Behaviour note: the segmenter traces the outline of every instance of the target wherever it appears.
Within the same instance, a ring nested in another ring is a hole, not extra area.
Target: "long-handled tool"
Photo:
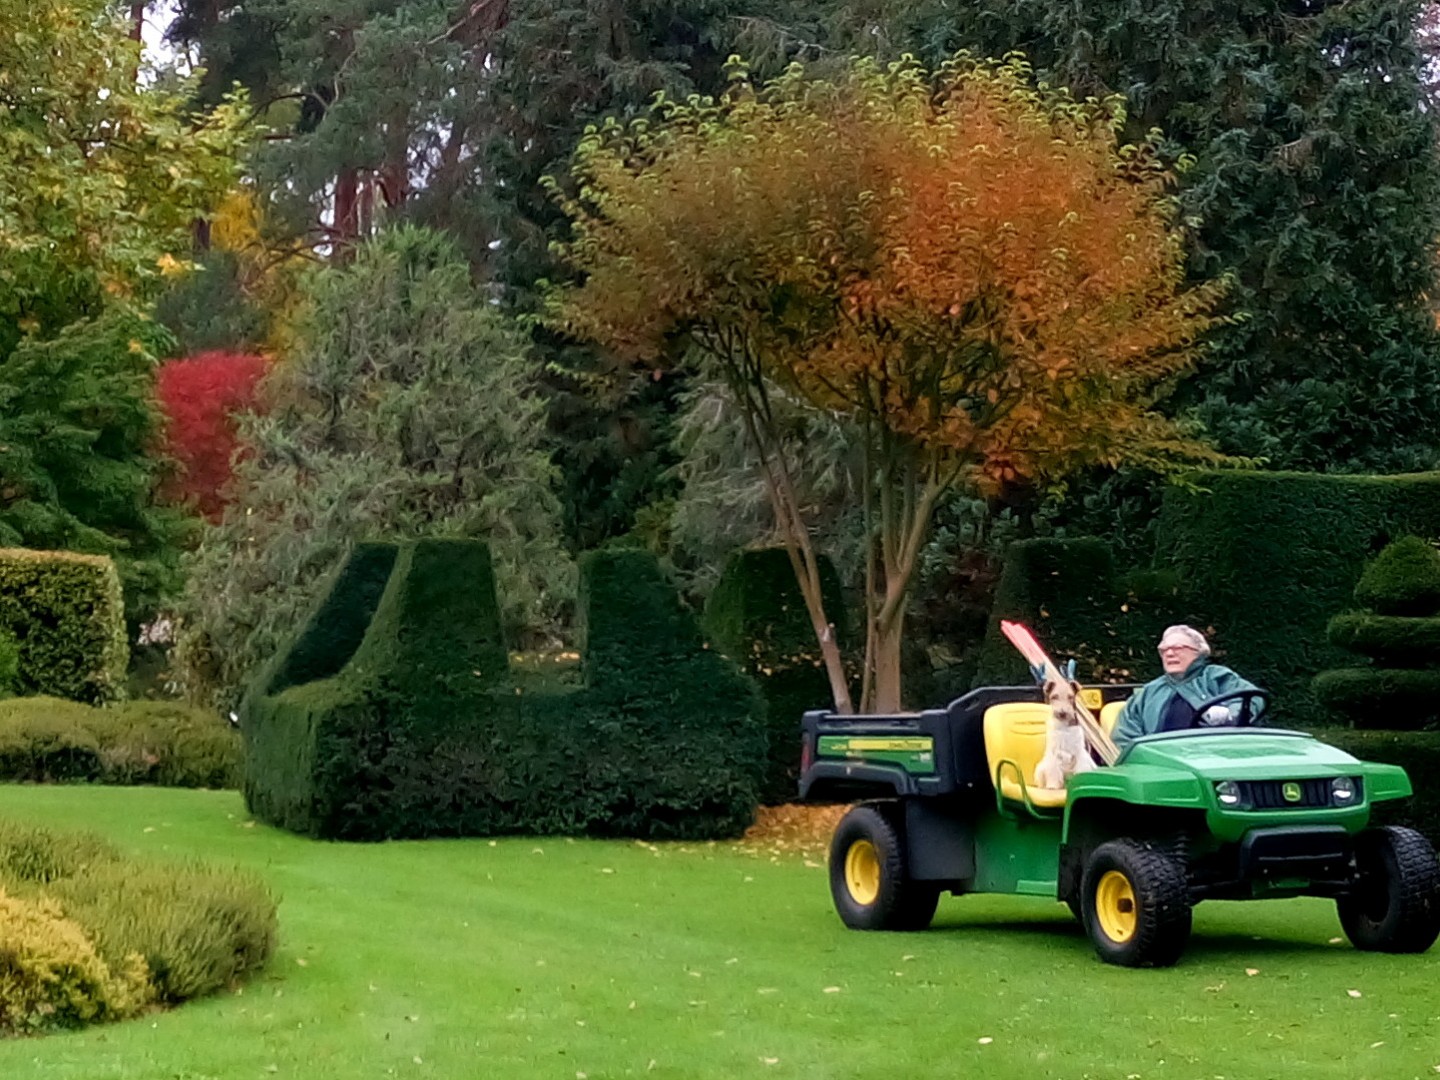
[[[1002,620],[1000,626],[1003,634],[1017,649],[1031,666],[1040,681],[1073,678],[1073,660],[1069,676],[1054,664],[1029,630],[1023,624]],[[1088,743],[1106,765],[1113,764],[1118,756],[1118,749],[1097,719],[1077,697],[1076,712]]]

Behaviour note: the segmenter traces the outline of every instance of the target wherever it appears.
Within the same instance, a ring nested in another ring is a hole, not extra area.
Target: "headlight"
[[[1241,790],[1238,783],[1231,781],[1222,781],[1215,784],[1215,793],[1220,804],[1224,806],[1237,806],[1241,801]]]
[[[1357,795],[1356,785],[1353,779],[1349,777],[1340,777],[1332,780],[1331,789],[1332,801],[1337,805],[1347,805],[1353,803]]]

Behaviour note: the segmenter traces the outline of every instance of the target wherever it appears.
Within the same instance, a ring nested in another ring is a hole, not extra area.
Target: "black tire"
[[[1356,838],[1357,885],[1354,893],[1337,899],[1337,909],[1343,929],[1356,949],[1394,953],[1417,953],[1427,951],[1440,934],[1440,869],[1434,849],[1426,837],[1413,829],[1395,826],[1367,829]]]
[[[906,871],[904,847],[896,830],[881,812],[869,805],[852,808],[841,820],[832,839],[829,863],[830,884],[835,907],[846,927],[862,930],[913,931],[927,929],[933,918],[941,891],[938,885],[910,880]]]
[[[1127,967],[1160,967],[1173,965],[1183,952],[1191,932],[1192,914],[1185,863],[1174,855],[1125,838],[1104,843],[1095,849],[1087,862],[1082,884],[1083,922],[1101,960]]]

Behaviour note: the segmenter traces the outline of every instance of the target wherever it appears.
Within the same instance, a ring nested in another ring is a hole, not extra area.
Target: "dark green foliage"
[[[1376,804],[1375,816],[1380,823],[1408,825],[1426,834],[1433,842],[1440,843],[1440,732],[1429,732],[1324,728],[1313,732],[1317,737],[1350,753],[1359,759],[1403,766],[1409,776],[1414,792],[1413,798]]]
[[[1349,612],[1337,616],[1330,622],[1327,632],[1330,642],[1337,647],[1398,667],[1419,666],[1440,662],[1440,620],[1421,617],[1384,616],[1361,612]]]
[[[15,693],[47,695],[94,703],[114,700],[123,688],[128,654],[121,589],[114,562],[103,556],[12,549],[0,551],[0,633],[14,640],[18,653],[18,673],[10,684]]]
[[[1160,128],[1166,154],[1192,153],[1196,160],[1180,179],[1182,212],[1198,220],[1190,261],[1197,278],[1235,273],[1234,305],[1250,317],[1217,333],[1215,360],[1197,372],[1175,402],[1196,407],[1224,451],[1263,456],[1279,468],[1353,471],[1429,467],[1440,439],[1440,367],[1435,364],[1437,333],[1428,305],[1434,284],[1432,239],[1440,230],[1440,161],[1435,154],[1435,110],[1422,98],[1423,57],[1415,37],[1419,0],[1277,4],[1254,0],[1190,5],[1173,0],[1143,5],[1124,0],[1060,4],[1029,0],[910,0],[894,7],[894,36],[934,61],[963,46],[992,57],[1023,49],[1044,78],[1086,94],[1120,93],[1126,98],[1130,140]]]
[[[47,697],[15,698],[0,703],[0,781],[55,782],[92,782],[122,785],[145,784],[178,787],[232,788],[239,786],[242,749],[238,733],[212,714],[170,702],[134,702],[103,709]]]
[[[160,466],[151,454],[159,433],[160,416],[153,392],[156,358],[168,354],[172,339],[158,323],[120,310],[93,321],[72,324],[50,340],[27,339],[0,361],[0,546],[79,551],[113,556],[119,569],[132,624],[150,618],[163,597],[177,585],[178,544],[183,534],[183,520],[176,512],[156,508],[154,497]]]
[[[1434,614],[1440,599],[1440,553],[1419,537],[1407,536],[1386,547],[1363,571],[1354,599],[1380,612],[1345,613],[1330,621],[1329,640],[1338,647],[1351,649],[1368,658],[1372,666],[1339,668],[1322,672],[1314,680],[1315,695],[1330,709],[1364,728],[1412,729],[1440,723],[1440,618]]]
[[[1412,730],[1433,726],[1440,721],[1440,669],[1397,669],[1376,667],[1372,668],[1340,668],[1323,671],[1315,677],[1313,685],[1315,695],[1324,706],[1348,718],[1360,727],[1390,730]]]
[[[1389,545],[1365,569],[1354,592],[1356,603],[1383,616],[1434,616],[1440,607],[1440,554],[1433,545],[1416,536],[1406,536]]]
[[[572,692],[522,693],[509,680],[487,547],[479,542],[424,540],[403,546],[356,655],[334,676],[296,685],[271,682],[270,693],[253,697],[243,717],[247,749],[246,801],[257,816],[283,827],[320,837],[352,839],[515,833],[566,833],[691,838],[736,835],[753,817],[766,752],[760,700],[752,684],[705,644],[651,555],[637,551],[592,552],[582,567],[583,612],[587,637],[583,688]],[[310,650],[324,603],[299,636],[296,648]]]
[[[766,804],[793,802],[798,791],[800,718],[806,710],[831,707],[832,696],[813,628],[788,555],[782,547],[735,552],[727,561],[721,577],[707,601],[703,623],[705,632],[725,654],[733,658],[755,681],[766,701],[770,764],[760,794]],[[829,558],[820,557],[821,589],[826,612],[836,625],[838,643],[843,651],[848,645],[848,627],[840,580]]]
[[[212,251],[206,254],[200,269],[177,278],[157,300],[155,318],[175,336],[174,356],[190,356],[211,351],[247,353],[256,351],[265,340],[269,327],[269,315],[245,295],[239,280],[239,263],[235,254],[227,251]]]
[[[1024,623],[1058,664],[1075,657],[1078,677],[1083,683],[1147,681],[1160,671],[1154,650],[1164,626],[1185,620],[1185,602],[1174,582],[1150,576],[1133,582],[1118,576],[1108,544],[1093,538],[1069,540],[1047,538],[1014,542],[1008,548],[974,685],[1027,685],[1034,680],[1024,659],[1000,632],[1001,619]]]
[[[12,695],[18,687],[19,673],[19,647],[13,635],[0,628],[0,701]]]
[[[1227,648],[1227,662],[1246,677],[1275,694],[1285,716],[1304,723],[1316,716],[1311,681],[1317,672],[1347,663],[1346,653],[1325,639],[1329,618],[1351,605],[1351,591],[1365,563],[1397,535],[1440,535],[1440,474],[1384,477],[1343,477],[1302,474],[1230,472],[1198,477],[1199,490],[1172,489],[1165,494],[1155,564],[1175,572],[1203,626],[1212,625]]]

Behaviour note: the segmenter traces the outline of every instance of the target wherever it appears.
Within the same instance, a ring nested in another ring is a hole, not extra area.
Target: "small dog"
[[[1038,787],[1046,789],[1065,789],[1068,776],[1095,769],[1076,710],[1076,700],[1079,689],[1079,684],[1069,679],[1049,678],[1043,684],[1044,695],[1050,710],[1050,721],[1047,728],[1045,751],[1035,770],[1035,782]]]

